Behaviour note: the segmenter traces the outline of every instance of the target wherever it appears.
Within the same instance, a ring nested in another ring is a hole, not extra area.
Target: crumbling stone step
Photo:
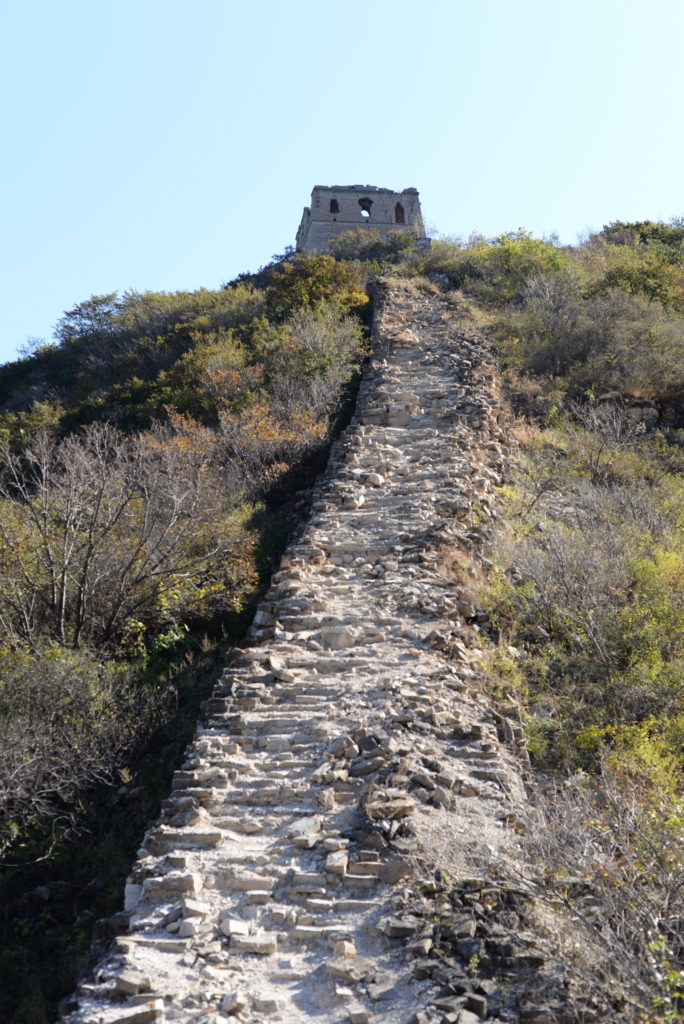
[[[243,892],[264,892],[268,893],[272,892],[277,880],[275,877],[264,877],[252,875],[248,876],[244,875],[238,875],[236,876],[224,876],[222,880],[225,885],[236,891]]]
[[[341,924],[333,924],[335,925],[295,926],[289,933],[289,938],[296,942],[302,942],[313,943],[323,941],[328,941],[331,936],[345,933],[346,929]]]
[[[324,716],[320,715],[315,717],[289,718],[284,717],[277,719],[271,718],[261,721],[256,720],[250,724],[253,726],[255,738],[265,733],[270,736],[280,735],[292,737],[294,742],[294,738],[301,735],[302,725],[309,725],[314,721],[323,721]],[[304,741],[310,743],[315,741],[316,737],[309,737],[308,741]]]
[[[342,881],[346,887],[358,889],[370,889],[376,886],[378,880],[375,876],[358,874],[352,873],[344,874]]]
[[[371,912],[382,905],[382,900],[346,899],[334,900],[333,911],[335,914]]]
[[[272,955],[276,953],[278,948],[277,935],[272,933],[265,933],[260,935],[235,936],[231,939],[230,948],[232,952],[236,953],[240,952],[257,954],[261,956],[266,955]]]
[[[147,849],[157,854],[177,849],[204,849],[216,847],[225,837],[221,830],[195,830],[189,829],[170,829],[156,830],[147,842]]]
[[[300,800],[302,795],[300,791],[292,787],[278,786],[263,786],[263,788],[238,790],[230,790],[226,797],[226,803],[245,804],[249,806],[266,806],[291,803]]]

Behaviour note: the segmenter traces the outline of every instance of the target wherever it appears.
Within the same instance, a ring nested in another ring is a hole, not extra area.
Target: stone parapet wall
[[[162,817],[148,830],[126,888],[121,934],[64,1018],[72,1024],[161,1021],[202,1024],[227,1022],[397,1022],[475,1021],[486,1015],[486,999],[466,987],[448,1012],[440,1008],[436,978],[411,966],[431,948],[409,906],[426,869],[445,863],[456,880],[482,873],[490,862],[515,857],[518,839],[511,825],[524,798],[521,770],[522,729],[514,717],[492,706],[479,666],[477,615],[468,583],[484,559],[488,520],[495,515],[495,489],[503,480],[509,452],[494,366],[484,345],[449,298],[382,281],[376,295],[372,357],[362,379],[355,418],[332,449],[327,471],[316,487],[310,520],[287,552],[257,613],[245,646],[234,650],[163,806]]]

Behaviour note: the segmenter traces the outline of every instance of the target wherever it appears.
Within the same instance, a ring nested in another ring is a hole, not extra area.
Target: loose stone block
[[[340,940],[333,943],[333,952],[336,956],[349,958],[357,954],[356,948],[353,942],[346,940]]]
[[[136,994],[140,992],[149,991],[151,986],[148,978],[139,973],[131,971],[120,973],[116,978],[115,983],[115,991],[128,995]]]
[[[277,936],[270,933],[264,933],[260,934],[247,936],[237,936],[231,939],[231,950],[262,955],[271,955],[277,953]]]
[[[392,999],[399,994],[396,979],[389,975],[378,974],[373,981],[369,982],[367,988],[368,994],[372,1000],[376,1001]]]
[[[386,762],[384,757],[374,757],[351,765],[349,769],[349,774],[353,777],[362,777],[377,771],[384,766]]]
[[[247,936],[249,933],[249,922],[244,921],[232,918],[225,918],[220,922],[219,927],[220,931],[227,937],[242,936]]]
[[[147,1003],[129,1010],[118,1013],[114,1018],[110,1018],[107,1024],[151,1024],[149,1022],[162,1021],[164,1016],[164,1001],[160,998],[156,998]]]
[[[323,848],[329,851],[339,851],[347,848],[350,840],[341,838],[336,838],[328,837],[323,842]]]
[[[391,938],[404,938],[409,937],[415,934],[421,926],[420,922],[416,919],[404,918],[389,918],[382,921],[379,926],[379,930]]]
[[[349,982],[357,982],[374,973],[376,965],[373,960],[361,956],[343,957],[337,957],[329,961],[326,966],[327,972],[333,977],[337,977]]]
[[[384,799],[375,800],[366,806],[366,811],[371,820],[379,820],[383,819],[395,820],[399,820],[407,816],[413,811],[415,804],[411,797],[402,794],[395,797],[388,797]]]
[[[477,1014],[467,1009],[461,1009],[459,1019],[459,1024],[480,1024],[480,1016]],[[558,1019],[554,1015],[543,1018],[545,1024],[551,1024]],[[540,1024],[539,1018],[535,1024]]]
[[[141,897],[143,890],[142,885],[133,883],[126,883],[124,891],[124,911],[129,911],[135,908]]]
[[[348,758],[356,756],[359,752],[358,746],[350,736],[342,736],[337,739],[331,744],[330,751],[338,758],[348,757]]]
[[[478,795],[478,790],[472,784],[465,780],[459,780],[457,788],[458,790],[458,794],[463,797],[474,797]]]
[[[249,998],[245,990],[239,989],[234,992],[226,995],[221,999],[220,1007],[221,1011],[228,1015],[234,1015],[239,1013],[243,1010],[247,1008],[249,1002]]]
[[[222,833],[218,830],[194,831],[188,830],[185,834],[180,837],[181,844],[189,844],[197,848],[212,848],[218,845],[221,841],[223,837]]]
[[[187,938],[197,933],[199,929],[199,920],[195,918],[189,918],[178,923],[177,933],[180,938]]]
[[[343,876],[347,870],[348,860],[348,853],[344,850],[341,850],[329,853],[326,859],[325,867],[326,871],[338,875]]]
[[[289,824],[286,829],[286,835],[290,837],[295,837],[320,832],[322,820],[319,816],[308,816],[297,819]]]
[[[143,884],[143,890],[145,895],[153,899],[161,899],[187,892],[200,892],[202,885],[201,877],[192,873],[170,872],[168,874],[157,877],[147,878]]]
[[[277,736],[268,736],[266,739],[266,750],[275,752],[279,752],[289,750],[291,746],[291,740],[286,737],[275,735]]]
[[[325,649],[334,650],[343,649],[353,646],[355,642],[355,634],[349,627],[323,627],[321,630],[321,641],[322,645]]]
[[[486,996],[475,993],[468,993],[466,997],[466,1009],[475,1013],[479,1018],[484,1019],[487,1017],[488,1007]]]
[[[268,1014],[277,1012],[281,1006],[282,1001],[274,997],[258,996],[253,997],[253,1003],[255,1011],[262,1013]]]
[[[431,950],[433,946],[433,939],[428,936],[416,939],[411,942],[408,947],[412,953],[417,955],[426,956]]]
[[[319,843],[321,838],[320,833],[313,833],[306,835],[300,835],[293,839],[294,845],[302,849],[311,849]]]
[[[451,768],[445,767],[439,773],[437,777],[439,783],[446,789],[451,790],[455,785],[457,778],[457,774],[455,770]]]

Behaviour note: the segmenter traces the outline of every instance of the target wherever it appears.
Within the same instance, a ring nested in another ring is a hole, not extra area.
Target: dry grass
[[[482,569],[477,560],[466,550],[454,544],[442,544],[437,550],[438,560],[435,565],[435,571],[444,579],[458,583],[472,593],[462,594],[468,599],[476,600],[473,595],[484,584],[484,577]]]
[[[545,430],[536,424],[532,422],[521,419],[516,419],[511,428],[511,432],[516,441],[522,445],[532,445],[541,440],[545,434]]]
[[[430,807],[415,813],[413,818],[415,833],[419,848],[431,867],[441,869],[453,881],[476,875],[484,875],[494,864],[498,870],[503,871],[505,866],[509,872],[516,859],[512,833],[496,823],[484,801],[471,797],[458,799],[453,810]]]

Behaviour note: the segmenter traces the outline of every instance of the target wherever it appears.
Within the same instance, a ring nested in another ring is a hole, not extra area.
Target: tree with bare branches
[[[108,647],[120,640],[130,619],[142,619],[158,626],[176,614],[191,613],[212,590],[218,600],[220,579],[227,583],[230,573],[247,574],[245,540],[225,521],[229,502],[217,479],[212,446],[202,433],[162,428],[128,439],[107,424],[94,424],[82,436],[72,435],[57,443],[44,433],[18,455],[6,441],[0,447],[0,623],[10,644],[36,646],[43,637],[53,637],[60,645],[76,648],[86,645]]]

